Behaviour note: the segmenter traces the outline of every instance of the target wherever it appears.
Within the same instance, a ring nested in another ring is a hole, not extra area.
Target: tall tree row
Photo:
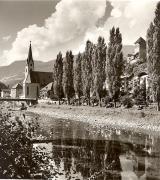
[[[95,46],[92,58],[92,67],[93,89],[94,91],[99,100],[99,104],[101,107],[101,100],[104,88],[104,85],[106,77],[105,69],[106,61],[106,46],[104,38],[100,37],[99,36],[97,45]]]
[[[154,26],[152,22],[150,25],[150,26],[147,31],[147,64],[148,74],[150,78],[150,84],[151,88],[152,100],[155,101],[155,90],[154,83],[153,74],[152,74],[154,69],[152,68],[154,68],[153,53],[153,42],[154,44],[153,40],[154,30]]]
[[[86,46],[82,61],[82,77],[83,91],[83,95],[88,99],[88,103],[90,106],[90,97],[91,93],[92,81],[92,59],[93,47],[93,43],[90,43],[92,42],[88,40],[86,43]]]
[[[54,94],[58,97],[59,101],[59,105],[60,103],[60,101],[63,95],[62,79],[63,77],[63,61],[62,54],[60,51],[59,54],[57,56],[56,60],[54,64],[53,71],[53,84]]]
[[[158,2],[155,12],[155,17],[153,23],[152,25],[151,23],[149,30],[148,28],[147,39],[147,50],[148,54],[147,58],[148,66],[150,66],[148,69],[150,75],[152,80],[152,85],[155,96],[156,94],[157,106],[157,110],[160,111],[160,2]]]
[[[82,90],[83,92],[82,81],[82,55],[79,53],[75,61],[74,72],[74,89],[77,96],[78,96],[79,104],[80,106],[80,97],[81,97],[83,93]]]
[[[91,95],[95,95],[99,101],[99,105],[101,106],[101,100],[104,94],[106,86],[106,74],[108,80],[107,84],[109,84],[109,91],[112,99],[116,101],[120,91],[121,82],[120,84],[123,67],[122,41],[121,35],[118,28],[115,30],[113,27],[110,33],[110,41],[108,51],[103,37],[98,38],[97,44],[93,44],[89,39],[86,43],[85,50],[83,54],[79,53],[77,57],[73,61],[73,56],[71,51],[67,51],[64,60],[61,53],[58,54],[56,61],[54,65],[54,71],[53,75],[54,79],[54,91],[55,95],[59,98],[59,104],[63,94],[67,98],[68,104],[70,104],[70,100],[73,96],[77,96],[79,100],[80,105],[80,97],[83,95],[87,101],[87,104],[90,105],[90,99]],[[107,58],[107,63],[105,62]],[[106,67],[107,64],[107,69]]]
[[[73,57],[72,51],[67,51],[66,53],[66,57],[64,58],[63,67],[63,89],[66,99],[67,97],[68,104],[70,104],[70,99],[73,97],[74,93],[73,77],[73,61],[74,55]]]
[[[113,27],[110,31],[110,38],[108,46],[107,55],[107,60],[106,58],[107,65],[106,72],[107,76],[107,80],[109,92],[110,97],[114,100],[115,108],[116,106],[116,101],[118,100],[120,93],[121,81],[121,77],[123,73],[124,64],[123,60],[122,45],[122,37],[118,27],[115,31],[115,28]]]

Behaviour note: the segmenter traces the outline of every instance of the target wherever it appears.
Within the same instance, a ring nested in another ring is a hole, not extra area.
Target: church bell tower
[[[34,71],[34,63],[32,53],[32,49],[31,42],[30,40],[29,52],[28,53],[28,57],[26,62],[25,71],[25,76],[24,83],[27,82],[27,83],[31,83],[31,79],[30,75],[31,71]]]

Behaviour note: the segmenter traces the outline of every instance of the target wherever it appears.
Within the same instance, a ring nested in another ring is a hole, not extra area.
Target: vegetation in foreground
[[[48,166],[49,159],[48,155],[44,152],[44,148],[34,148],[33,145],[32,140],[37,137],[36,131],[38,127],[38,125],[36,121],[36,118],[30,119],[26,119],[24,113],[22,117],[15,114],[11,111],[5,113],[1,111],[0,114],[0,178],[3,179],[26,179],[41,178],[45,179],[49,177],[50,177],[49,170],[49,164]]]

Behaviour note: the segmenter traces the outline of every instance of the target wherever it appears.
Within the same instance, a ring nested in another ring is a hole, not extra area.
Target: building
[[[23,90],[23,86],[19,83],[15,84],[11,89],[11,98],[20,98],[21,94],[22,96]]]
[[[10,96],[11,90],[9,89],[2,89],[1,92],[1,98],[9,98]]]
[[[150,83],[147,70],[146,55],[146,42],[141,36],[135,43],[135,47],[134,54],[128,54],[127,60],[129,64],[130,64],[133,69],[133,70],[132,74],[129,74],[123,78],[125,82],[123,83],[128,85],[127,86],[125,89],[129,90],[130,93],[133,93],[134,90],[137,86],[140,87],[144,84],[146,85],[146,89],[148,89],[150,85]]]
[[[52,98],[53,96],[53,82],[50,83],[46,86],[40,90],[40,97],[43,99]]]
[[[133,64],[139,61],[140,62],[146,62],[146,41],[141,37],[134,43],[135,45],[134,54],[128,54],[127,59],[127,61],[131,64]]]
[[[53,81],[52,74],[52,72],[47,72],[35,71],[34,62],[32,55],[32,51],[31,42],[29,48],[28,57],[26,62],[25,71],[25,78],[23,82],[23,97],[26,98],[36,99],[38,98],[40,93],[40,89],[41,89]]]

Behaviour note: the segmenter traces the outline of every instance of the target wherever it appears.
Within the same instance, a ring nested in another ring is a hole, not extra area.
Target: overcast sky
[[[84,51],[85,41],[89,39],[94,42],[96,42],[99,35],[101,35],[106,38],[106,43],[108,43],[109,30],[112,26],[119,27],[123,37],[123,44],[133,44],[141,36],[145,38],[147,29],[154,16],[154,12],[157,1],[155,0],[111,0],[107,3],[106,0],[32,0],[0,0],[0,65],[7,65],[16,60],[25,60],[27,56],[29,41],[33,41],[32,42],[34,60],[48,61],[54,59],[60,50],[65,55],[66,50],[71,50],[75,53]]]

